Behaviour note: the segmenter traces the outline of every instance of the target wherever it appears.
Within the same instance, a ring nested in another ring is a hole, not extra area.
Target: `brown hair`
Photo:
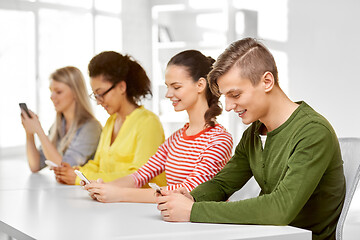
[[[212,68],[212,66],[215,61],[213,58],[204,56],[202,53],[196,50],[188,50],[179,53],[170,59],[167,65],[168,66],[172,65],[183,66],[186,68],[189,74],[192,78],[195,83],[201,78],[207,79],[208,74]],[[210,89],[207,81],[206,83],[206,97],[209,108],[205,113],[204,118],[207,126],[215,127],[215,123],[216,117],[221,114],[222,110],[219,104],[219,97],[213,94]]]
[[[151,90],[151,84],[149,79],[144,69],[140,66],[138,62],[134,60],[131,56],[127,55],[123,55],[119,53],[112,51],[106,51],[99,54],[92,58],[88,66],[89,74],[90,77],[96,77],[102,75],[105,79],[111,83],[115,84],[125,80],[126,86],[126,95],[130,103],[137,104],[141,98],[145,98],[146,95],[152,95]]]
[[[213,70],[209,73],[208,78],[211,90],[215,95],[220,95],[219,88],[217,82],[218,78],[226,73],[234,66],[235,66],[242,70],[240,72],[242,78],[246,78],[250,80],[253,85],[257,85],[262,76],[266,72],[270,72],[273,74],[275,81],[275,85],[278,85],[278,73],[275,61],[272,55],[268,49],[260,42],[253,38],[245,38],[232,43],[218,58],[214,65]]]

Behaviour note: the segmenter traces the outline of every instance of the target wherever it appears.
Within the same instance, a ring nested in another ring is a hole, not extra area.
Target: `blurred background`
[[[87,75],[87,64],[94,55],[106,50],[111,50],[132,55],[144,67],[152,81],[153,98],[142,102],[146,107],[159,115],[164,127],[167,137],[186,122],[186,113],[175,113],[170,101],[165,99],[164,68],[170,57],[185,49],[197,49],[216,59],[221,52],[233,41],[249,36],[258,38],[271,50],[278,64],[280,85],[293,101],[303,100],[327,118],[336,130],[338,137],[360,137],[360,131],[357,125],[360,118],[359,103],[360,95],[357,91],[360,86],[358,68],[360,61],[360,32],[358,24],[360,20],[360,2],[355,0],[306,0],[300,1],[288,0],[110,0],[0,0],[0,81],[1,85],[0,104],[0,157],[25,153],[25,133],[21,124],[18,102],[26,102],[29,108],[38,114],[44,129],[48,129],[54,120],[54,111],[50,96],[48,77],[55,69],[70,65],[80,68],[85,76],[90,94],[89,79]],[[218,121],[230,131],[237,143],[246,127],[235,114],[224,112]],[[97,118],[104,124],[108,116],[104,109],[94,104]]]

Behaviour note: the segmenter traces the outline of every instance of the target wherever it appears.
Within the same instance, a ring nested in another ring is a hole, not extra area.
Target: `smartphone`
[[[53,162],[49,160],[45,160],[45,164],[46,164],[50,167],[58,167],[58,165]]]
[[[162,195],[161,192],[161,188],[155,183],[148,183],[148,185],[158,193],[161,195]]]
[[[27,107],[26,103],[19,103],[20,108],[24,111],[26,112],[26,113],[29,118],[32,118]]]
[[[86,184],[90,184],[90,182],[85,176],[83,173],[77,170],[74,170],[75,174],[82,180],[85,181]]]

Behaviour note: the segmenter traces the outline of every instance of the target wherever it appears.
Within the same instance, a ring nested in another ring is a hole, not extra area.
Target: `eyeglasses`
[[[104,96],[108,93],[115,87],[117,83],[114,84],[107,90],[101,94],[91,93],[89,96],[92,100],[100,102],[103,102],[104,98]]]

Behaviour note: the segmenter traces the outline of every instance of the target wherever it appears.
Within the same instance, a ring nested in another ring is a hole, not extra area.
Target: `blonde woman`
[[[68,164],[72,166],[84,165],[94,154],[96,150],[101,132],[101,125],[95,118],[93,114],[85,84],[84,78],[80,70],[75,67],[70,66],[58,69],[50,75],[50,83],[51,99],[54,105],[56,112],[56,119],[49,132],[49,136],[46,135],[36,114],[29,110],[31,118],[26,115],[23,111],[21,114],[22,123],[26,133],[26,147],[29,166],[32,172],[36,172],[45,167],[45,159],[48,159],[59,165],[62,164]],[[42,146],[39,149],[36,147],[34,137],[36,133]]]

